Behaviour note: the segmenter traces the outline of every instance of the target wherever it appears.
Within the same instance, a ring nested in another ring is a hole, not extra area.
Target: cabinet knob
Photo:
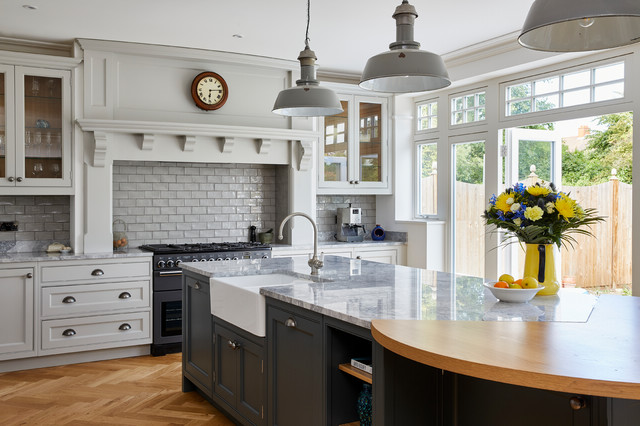
[[[33,278],[33,274],[31,273],[27,273],[26,276],[26,278],[30,279]]]
[[[131,328],[130,324],[126,323],[124,323],[119,326],[119,330],[124,331],[130,330]]]
[[[128,292],[122,292],[118,297],[121,299],[127,299],[131,298],[131,294]]]
[[[284,324],[285,324],[286,327],[295,328],[297,325],[296,321],[292,318],[291,317],[287,319]]]
[[[234,342],[230,340],[228,341],[228,345],[231,349],[235,350],[239,348],[240,347],[240,343]]]
[[[23,178],[22,177],[18,177],[16,178],[17,182],[22,182],[23,180]]]
[[[72,329],[67,329],[62,332],[62,335],[67,337],[74,336],[76,333],[76,331]]]
[[[100,276],[104,275],[104,271],[100,269],[96,269],[91,272],[92,277],[93,276]]]
[[[581,397],[580,397],[575,396],[570,398],[570,405],[573,410],[580,410],[586,407],[587,403],[585,399]]]
[[[349,182],[350,184],[354,184],[354,180],[350,180]]]
[[[14,182],[15,180],[16,179],[12,176],[11,176],[6,179],[10,182]]]
[[[353,182],[356,184],[358,184],[361,183],[357,180]]]
[[[195,282],[194,285],[194,289],[198,290],[202,287],[201,286],[199,282]]]
[[[76,301],[76,299],[72,296],[65,296],[67,297],[63,298],[62,303],[68,303],[66,304],[75,303]]]
[[[356,259],[361,260],[362,259],[361,256],[356,256]]]

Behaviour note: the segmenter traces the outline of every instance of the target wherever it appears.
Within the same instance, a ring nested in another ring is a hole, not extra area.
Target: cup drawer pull
[[[126,323],[123,323],[123,324],[119,326],[119,330],[124,331],[130,330],[131,328],[130,324]]]
[[[104,271],[100,269],[96,269],[91,272],[92,277],[93,276],[100,276],[104,275]]]
[[[76,299],[72,296],[67,296],[63,298],[62,303],[68,304],[75,303],[76,301]]]
[[[119,296],[118,295],[119,299],[127,299],[131,298],[131,294],[130,293],[125,291],[126,292],[122,292]]]
[[[69,337],[76,335],[76,331],[72,329],[67,329],[62,332],[63,337],[64,336]]]
[[[296,320],[292,318],[291,317],[287,319],[284,324],[285,324],[286,327],[295,328],[297,325]]]

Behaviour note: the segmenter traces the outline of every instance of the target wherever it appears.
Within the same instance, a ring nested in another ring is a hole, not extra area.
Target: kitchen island
[[[253,343],[263,344],[267,379],[264,424],[294,424],[304,419],[306,424],[341,424],[356,420],[355,402],[363,384],[360,380],[343,371],[352,357],[372,356],[373,362],[374,424],[501,424],[500,419],[509,419],[509,424],[608,424],[623,425],[628,413],[635,412],[638,383],[639,347],[632,332],[632,320],[612,338],[602,340],[611,302],[622,297],[603,297],[601,301],[578,290],[561,291],[559,296],[537,297],[530,303],[520,305],[498,302],[482,285],[483,279],[328,256],[318,277],[311,277],[305,261],[288,258],[233,262],[222,264],[196,263],[183,265],[185,272],[204,278],[255,275],[259,284],[262,275],[289,274],[310,280],[292,285],[275,285],[261,288],[260,293],[266,297],[267,317],[266,337]],[[606,391],[598,380],[611,380],[606,377],[591,377],[593,366],[607,361],[599,356],[615,355],[610,364],[625,358],[615,384]],[[566,344],[579,341],[580,345],[565,358],[554,358],[554,342],[563,340],[571,327],[584,329]],[[532,369],[553,378],[551,387],[525,373]],[[185,390],[193,389],[192,376],[186,375]],[[546,359],[538,358],[545,348],[551,348]],[[428,345],[439,341],[441,354]],[[624,304],[636,304],[635,298],[625,298]],[[638,309],[630,308],[630,315],[639,315]],[[486,358],[498,358],[487,366]],[[448,335],[456,336],[457,340],[446,341]],[[598,320],[602,326],[591,328]],[[487,423],[478,423],[479,418],[486,419]]]

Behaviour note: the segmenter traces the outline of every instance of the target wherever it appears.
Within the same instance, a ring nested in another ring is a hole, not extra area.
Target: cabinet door
[[[230,406],[235,408],[237,399],[238,389],[238,355],[237,351],[241,344],[239,336],[236,334],[216,323],[214,327],[215,337],[215,370],[214,393],[227,402]]]
[[[382,263],[393,264],[397,264],[397,251],[392,249],[390,250],[376,250],[364,251],[360,250],[355,252],[356,257],[365,260],[378,262]]]
[[[71,166],[71,116],[70,99],[71,91],[69,71],[21,67],[16,67],[15,73],[16,95],[15,103],[16,123],[16,156],[15,173],[17,186],[71,186],[70,170]]]
[[[0,186],[14,186],[16,182],[10,182],[7,178],[10,176],[15,176],[15,128],[14,105],[14,67],[4,65],[0,65]]]
[[[292,425],[324,425],[324,399],[322,341],[322,327],[321,320],[315,321],[301,315],[267,305],[267,333],[269,370],[268,375],[269,425],[287,426]]]
[[[209,281],[205,277],[197,278],[187,275],[184,282],[183,295],[183,368],[203,391],[211,395],[212,391],[214,366],[213,359],[213,346],[212,317],[210,307]]]
[[[353,157],[355,161],[354,168],[355,172],[354,179],[358,188],[376,188],[386,184],[388,165],[386,164],[389,160],[387,153],[387,101],[383,98],[375,98],[355,97],[355,104],[357,108],[358,126],[358,137]]]
[[[0,335],[0,359],[22,358],[35,355],[34,338],[34,289],[33,268],[21,268],[19,269],[8,269],[0,270],[0,324],[2,324],[2,331]]]
[[[238,377],[237,400],[237,409],[240,414],[255,424],[264,424],[265,386],[264,361],[264,347],[245,339],[240,339],[240,348],[237,350],[238,354]]]

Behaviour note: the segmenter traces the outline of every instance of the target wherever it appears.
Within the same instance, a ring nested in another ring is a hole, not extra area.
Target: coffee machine
[[[337,209],[336,232],[336,237],[338,241],[351,242],[362,242],[366,231],[364,225],[362,225],[362,212],[360,208],[350,206],[350,207]]]

